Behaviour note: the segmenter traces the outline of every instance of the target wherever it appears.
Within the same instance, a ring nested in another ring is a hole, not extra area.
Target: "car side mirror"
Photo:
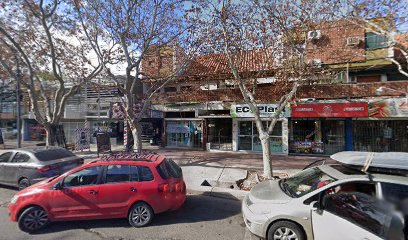
[[[57,182],[53,187],[53,190],[61,190],[63,188],[61,182]]]

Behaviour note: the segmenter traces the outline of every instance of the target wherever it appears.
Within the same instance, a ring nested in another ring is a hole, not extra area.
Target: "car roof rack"
[[[370,152],[348,151],[344,151],[331,155],[332,159],[351,167],[362,171],[368,173],[377,173],[394,175],[407,176],[408,174],[408,153],[402,152]]]

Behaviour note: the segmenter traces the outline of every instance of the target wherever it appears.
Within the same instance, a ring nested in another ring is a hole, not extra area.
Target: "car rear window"
[[[167,179],[171,177],[175,178],[179,178],[182,177],[182,170],[174,161],[170,159],[165,159],[161,164],[157,166],[157,170],[159,174],[163,179]]]
[[[41,161],[51,161],[64,158],[76,156],[73,153],[65,149],[48,149],[50,150],[46,150],[38,152],[34,154],[40,162]]]

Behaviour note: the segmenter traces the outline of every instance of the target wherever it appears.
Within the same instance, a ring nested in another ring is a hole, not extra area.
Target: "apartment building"
[[[304,32],[304,59],[310,65],[337,73],[329,79],[312,78],[299,88],[296,97],[280,118],[271,137],[271,149],[273,153],[288,154],[330,154],[344,150],[381,151],[408,151],[408,108],[406,96],[408,89],[408,78],[399,72],[394,60],[406,65],[397,46],[393,46],[383,37],[360,26],[344,20],[319,24],[318,28]],[[163,146],[230,151],[262,151],[252,115],[243,101],[241,92],[234,86],[224,54],[211,54],[198,57],[176,81],[167,85],[154,97],[152,108],[163,113]],[[257,49],[251,51],[241,52],[239,67],[241,73],[249,78],[256,78],[256,97],[262,110],[261,115],[267,125],[279,99],[288,86],[282,86],[274,79],[274,62],[264,57],[271,50]],[[147,72],[150,68],[157,69],[172,57],[155,55],[155,61],[143,61],[143,69]],[[259,69],[259,65],[263,66],[261,76]]]

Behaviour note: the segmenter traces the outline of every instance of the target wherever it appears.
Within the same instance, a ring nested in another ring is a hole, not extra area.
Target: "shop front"
[[[289,122],[289,153],[298,154],[318,154],[329,155],[341,151],[353,149],[353,143],[352,118],[367,118],[368,114],[368,102],[323,102],[321,103],[308,103],[292,105],[291,119]]]
[[[202,131],[203,121],[202,119],[168,119],[170,120],[165,120],[165,124],[166,146],[170,147],[191,148],[203,148],[203,135]]]
[[[363,119],[353,119],[353,149],[357,151],[394,152],[392,151],[408,152],[408,102],[407,98],[389,98],[387,99],[378,98],[369,100],[369,118]]]
[[[251,112],[246,104],[235,104],[231,106],[231,117],[233,117],[233,147],[234,151],[247,151],[262,152],[262,147],[253,114]],[[282,113],[274,128],[270,137],[270,149],[273,154],[278,154],[287,153],[288,149],[287,138],[287,123],[286,112]],[[277,104],[258,104],[258,107],[264,128],[267,129],[270,124],[278,106]]]

